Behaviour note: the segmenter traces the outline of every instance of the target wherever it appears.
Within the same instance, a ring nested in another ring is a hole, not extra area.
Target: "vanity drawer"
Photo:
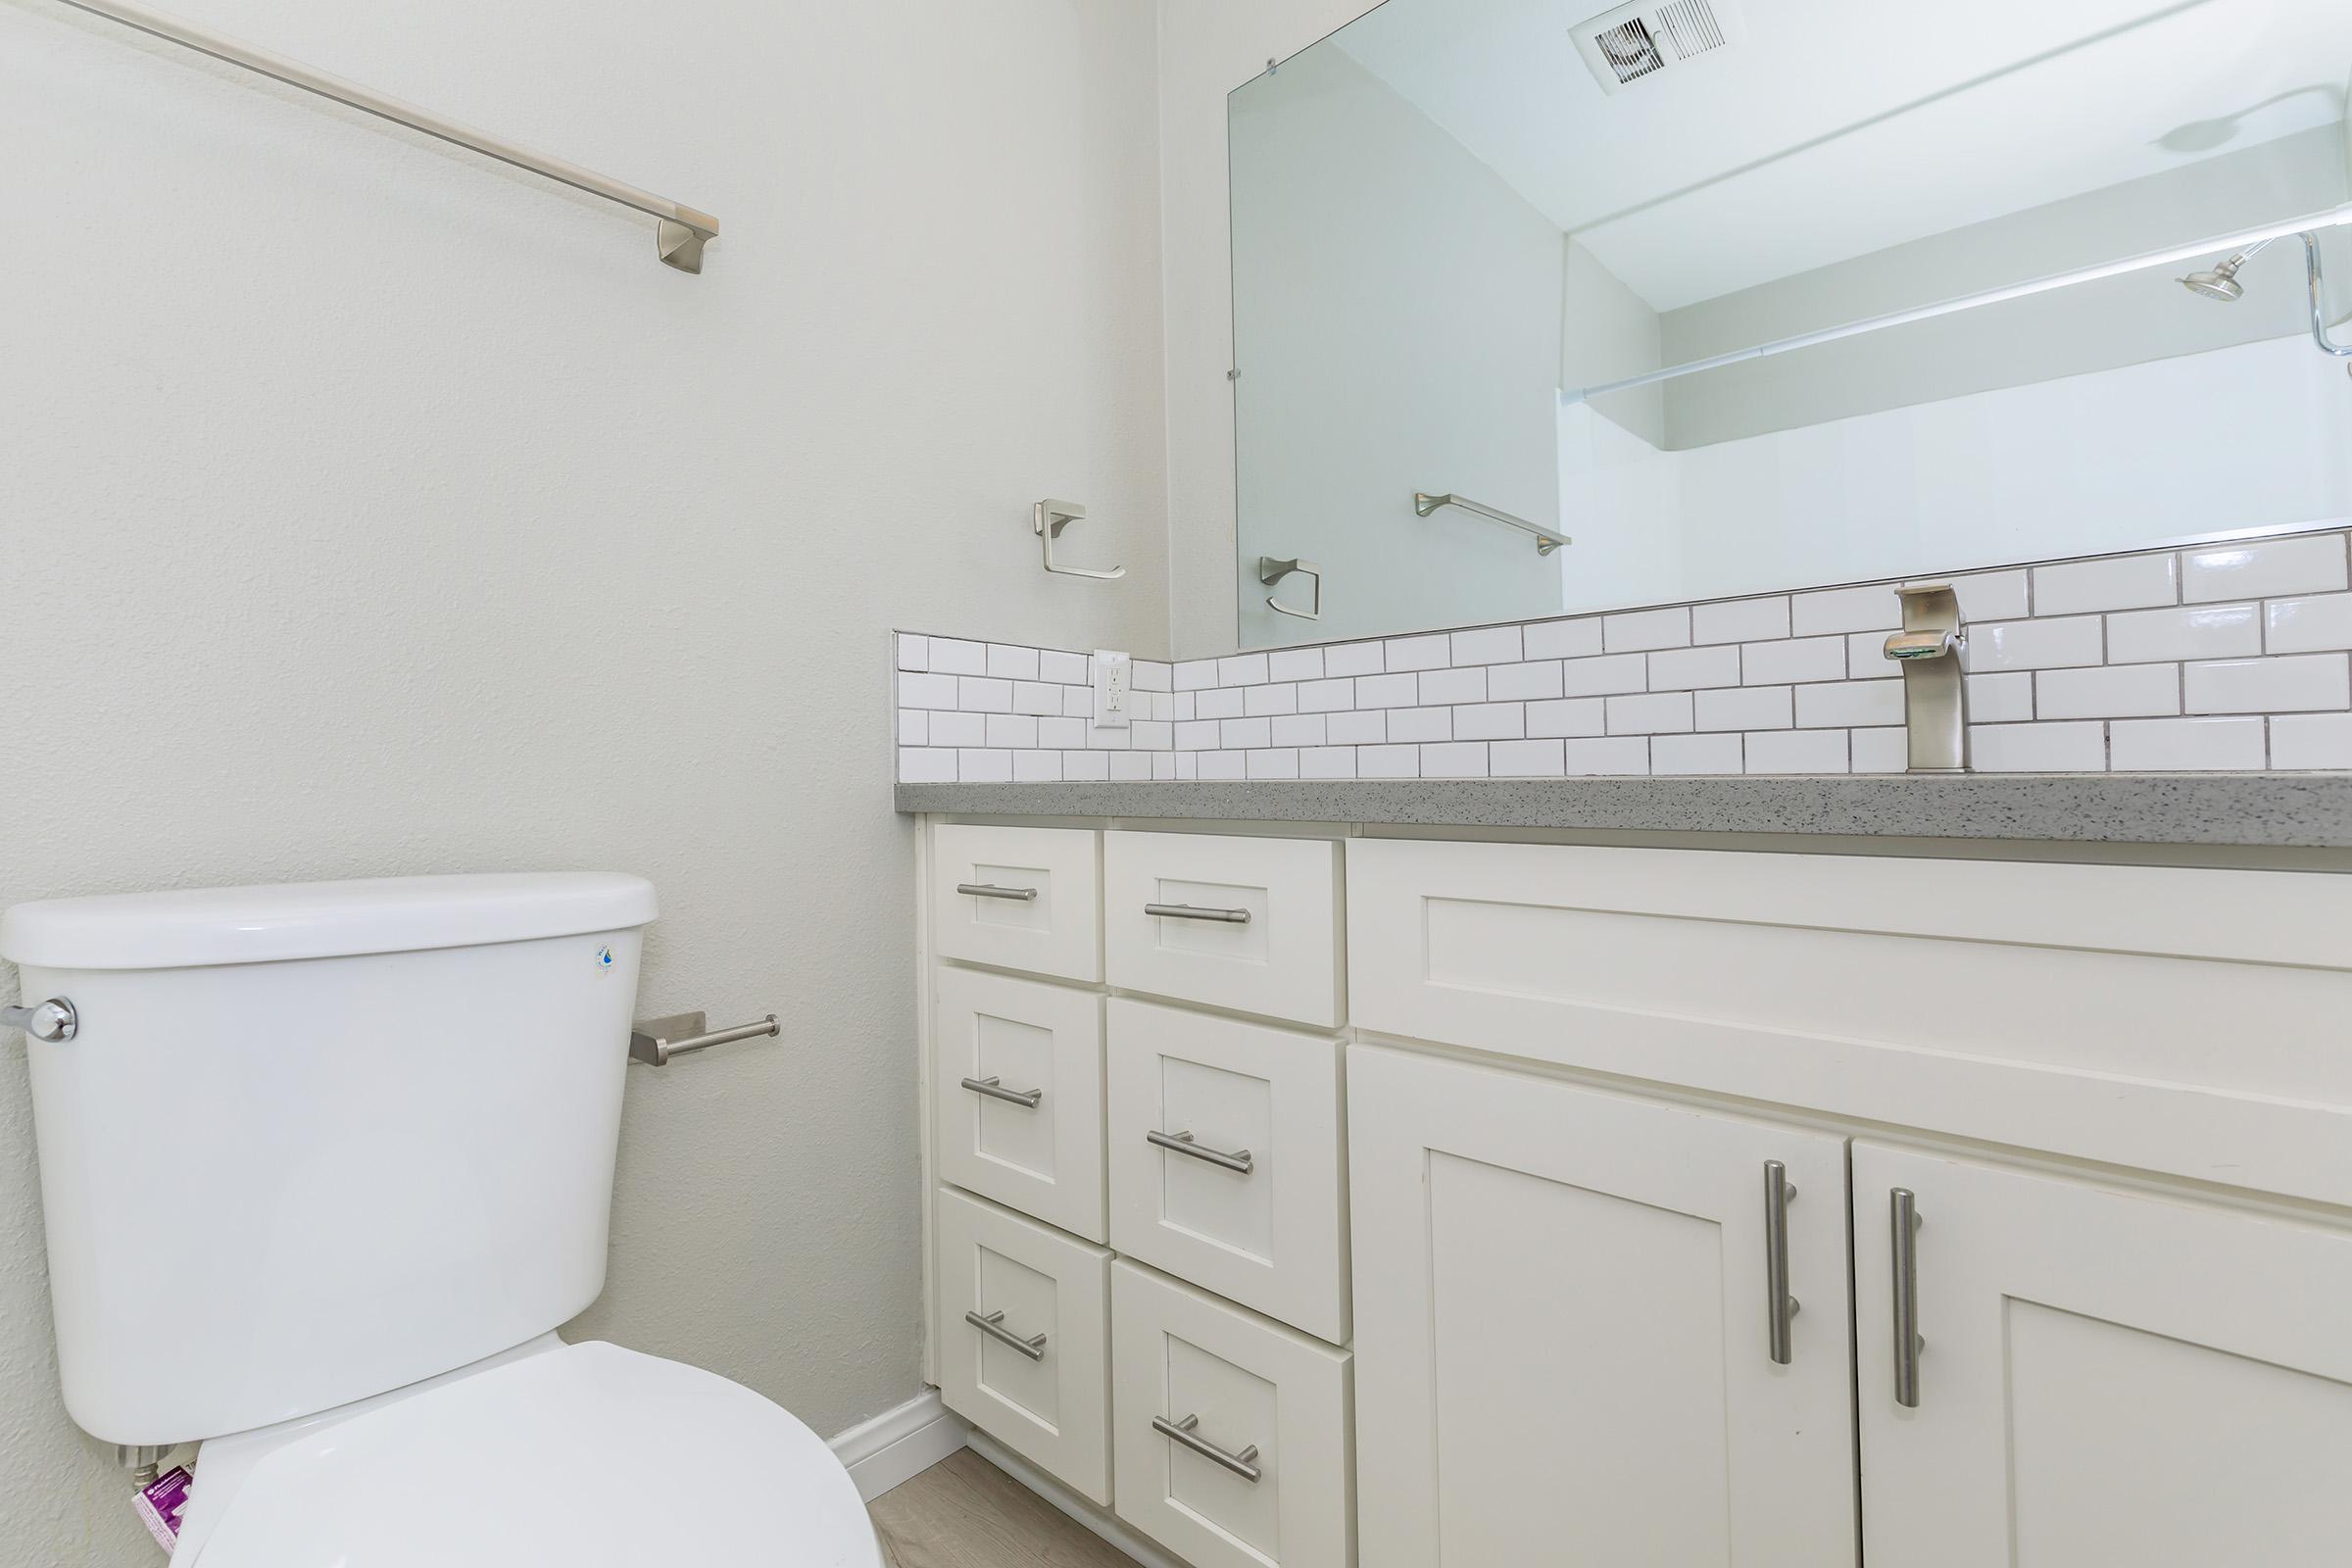
[[[1098,837],[1093,831],[942,824],[934,830],[931,860],[932,900],[936,951],[941,956],[1090,982],[1102,979],[1099,932]]]
[[[1105,941],[1110,984],[1327,1028],[1341,1023],[1340,854],[1332,841],[1208,836],[1177,833],[1112,832],[1105,835]]]
[[[1112,1265],[1113,1379],[1117,1513],[1199,1568],[1347,1568],[1353,1560],[1350,1356],[1225,1302],[1122,1260]]]
[[[1113,1248],[1336,1344],[1350,1337],[1341,1045],[1335,1041],[1117,998],[1109,1004],[1107,1141],[1110,1183],[1110,1240]]]
[[[1102,1096],[1102,999],[1097,994],[941,964],[934,971],[934,1124],[937,1170],[941,1178],[1098,1243],[1105,1240]]]
[[[1107,1505],[1110,1495],[1107,1409],[1107,1294],[1110,1253],[952,1189],[942,1188],[937,1205],[940,1387],[945,1404],[1096,1503]]]

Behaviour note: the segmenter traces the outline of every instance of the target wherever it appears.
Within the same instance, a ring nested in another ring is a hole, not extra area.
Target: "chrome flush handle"
[[[68,999],[51,998],[33,1004],[0,1006],[0,1028],[20,1029],[33,1039],[47,1043],[71,1042],[77,1034],[78,1022],[77,1010]]]

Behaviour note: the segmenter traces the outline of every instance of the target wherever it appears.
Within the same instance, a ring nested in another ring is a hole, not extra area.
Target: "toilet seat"
[[[823,1442],[789,1412],[743,1387],[697,1368],[594,1342],[569,1347],[551,1337],[519,1351],[345,1411],[208,1444],[197,1465],[194,1495],[172,1568],[881,1568],[880,1548],[853,1481]]]

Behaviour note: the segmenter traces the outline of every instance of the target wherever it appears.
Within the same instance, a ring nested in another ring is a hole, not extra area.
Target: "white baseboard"
[[[953,1454],[965,1445],[968,1425],[944,1407],[937,1390],[926,1388],[918,1396],[834,1437],[829,1446],[853,1477],[862,1499],[869,1501]]]
[[[1127,1527],[1122,1521],[1073,1492],[977,1429],[969,1431],[968,1445],[979,1454],[1085,1529],[1146,1568],[1190,1568],[1185,1562]]]

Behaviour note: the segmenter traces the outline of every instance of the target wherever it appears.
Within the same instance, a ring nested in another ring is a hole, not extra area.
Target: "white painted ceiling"
[[[1568,28],[1607,8],[1603,0],[1391,0],[1317,47],[1339,47],[1432,118],[1660,312],[2343,119],[2352,55],[2352,0],[1743,0],[1748,37],[1607,96],[1579,58]]]

